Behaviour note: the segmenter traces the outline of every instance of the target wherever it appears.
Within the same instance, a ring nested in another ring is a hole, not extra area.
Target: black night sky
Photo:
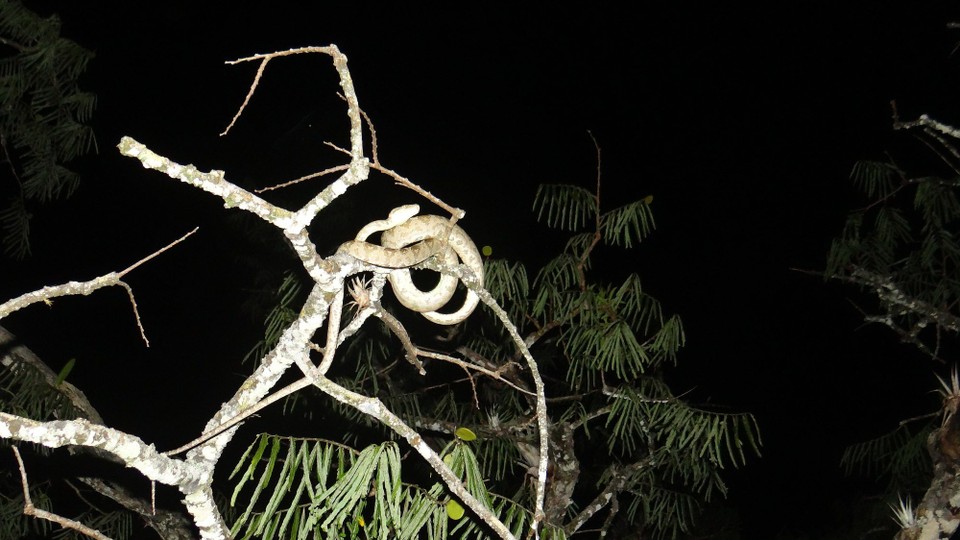
[[[411,7],[407,2],[386,7],[288,3],[166,2],[25,2],[42,13],[60,13],[64,35],[97,52],[83,86],[99,96],[95,124],[100,154],[84,165],[85,180],[76,197],[44,207],[35,218],[34,257],[24,264],[0,266],[0,293],[6,298],[67,279],[86,279],[123,267],[199,225],[199,235],[130,276],[153,347],[144,349],[120,289],[17,313],[2,322],[56,368],[74,355],[79,363],[71,376],[112,423],[165,447],[186,442],[242,379],[239,361],[262,331],[239,307],[254,274],[236,255],[247,248],[230,213],[208,195],[143,168],[113,148],[124,134],[175,160],[227,171],[227,178],[246,186],[266,186],[342,162],[322,141],[346,142],[346,121],[328,57],[299,57],[270,63],[263,85],[233,133],[219,137],[249,88],[255,65],[226,66],[225,60],[302,46],[336,44],[347,55],[361,105],[376,124],[381,161],[468,213],[462,226],[498,256],[539,262],[563,241],[536,223],[530,209],[538,183],[570,183],[592,187],[596,164],[589,129],[603,148],[603,199],[609,208],[652,194],[658,231],[638,250],[599,261],[613,278],[634,270],[667,310],[683,316],[689,342],[669,380],[675,392],[758,415],[764,440],[763,456],[730,477],[731,497],[740,510],[746,538],[821,537],[839,509],[831,507],[858,484],[843,478],[838,461],[845,445],[878,435],[898,421],[936,408],[934,367],[880,328],[860,328],[860,317],[847,299],[854,292],[792,269],[822,270],[829,244],[858,200],[847,175],[857,159],[884,159],[884,152],[922,152],[890,128],[890,100],[894,98],[904,119],[927,113],[954,126],[960,122],[956,98],[960,58],[950,55],[960,34],[945,27],[959,12],[946,1],[769,2],[760,7],[711,2],[639,2],[631,9],[595,4],[564,8],[552,4]],[[360,224],[416,198],[380,177],[335,210]],[[331,227],[330,249],[352,234],[351,227]]]

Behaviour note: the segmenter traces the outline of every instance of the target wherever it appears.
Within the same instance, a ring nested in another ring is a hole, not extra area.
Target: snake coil
[[[374,265],[395,269],[387,276],[395,296],[407,308],[420,313],[431,322],[443,325],[453,325],[466,319],[478,305],[480,299],[474,291],[468,290],[464,304],[452,314],[435,311],[448,303],[455,293],[458,281],[456,277],[444,274],[433,288],[427,291],[419,289],[411,279],[410,268],[439,252],[445,264],[456,264],[458,260],[468,267],[482,283],[483,277],[483,266],[480,254],[472,240],[463,229],[450,223],[448,219],[434,215],[416,215],[419,210],[419,205],[407,205],[395,208],[387,219],[372,222],[361,229],[356,238],[341,245],[339,251]],[[382,231],[381,246],[365,241],[371,234]]]

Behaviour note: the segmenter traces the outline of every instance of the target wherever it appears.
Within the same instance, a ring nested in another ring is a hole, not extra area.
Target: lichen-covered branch
[[[40,302],[49,303],[51,299],[64,296],[81,295],[86,296],[101,288],[120,284],[120,274],[112,272],[87,281],[71,281],[63,284],[52,286],[46,286],[38,290],[29,292],[0,304],[0,320],[14,312]]]
[[[387,408],[379,399],[354,393],[324,377],[319,377],[315,383],[320,389],[335,399],[375,418],[405,439],[427,462],[442,479],[449,489],[455,494],[495,532],[502,538],[511,540],[515,538],[508,528],[482,503],[469,492],[462,482],[444,462],[437,452],[424,441],[420,434]]]
[[[960,332],[960,319],[945,309],[940,309],[922,300],[916,298],[902,291],[890,276],[880,275],[861,267],[855,267],[851,273],[851,281],[867,286],[872,288],[879,299],[888,307],[887,311],[892,314],[913,314],[948,331],[955,333]]]
[[[405,438],[442,478],[447,487],[501,538],[514,539],[508,527],[475,497],[420,435],[375,398],[353,393],[324,377],[345,337],[357,330],[370,313],[341,329],[340,316],[348,280],[360,272],[372,272],[381,290],[386,276],[399,268],[394,264],[378,264],[344,248],[326,257],[319,253],[308,232],[317,215],[335,199],[368,177],[371,164],[364,155],[361,113],[345,56],[333,45],[326,47],[310,47],[243,58],[232,62],[260,61],[260,65],[248,95],[230,126],[240,117],[271,59],[295,54],[319,53],[331,56],[338,75],[350,122],[349,164],[329,169],[343,173],[299,209],[286,209],[228,181],[226,172],[218,170],[204,172],[162,156],[130,137],[123,137],[118,146],[121,154],[139,160],[143,166],[220,198],[226,207],[249,212],[277,228],[286,236],[314,284],[296,319],[285,328],[272,350],[261,359],[257,368],[213,414],[200,436],[175,451],[161,453],[135,436],[82,420],[40,422],[0,413],[0,437],[36,442],[50,446],[77,445],[106,450],[154,481],[177,486],[184,495],[184,503],[203,538],[221,539],[229,532],[213,500],[211,486],[214,470],[241,421],[282,396],[312,384],[332,397],[372,417]],[[414,241],[414,245],[390,247],[396,254],[425,253],[415,263],[459,278],[499,315],[527,362],[535,390],[540,446],[536,503],[530,534],[537,535],[542,520],[549,448],[544,386],[533,357],[504,312],[482,286],[482,262],[474,269],[448,262],[448,249],[456,249],[449,225],[443,238],[436,234]],[[120,273],[111,273],[87,282],[74,282],[29,293],[0,306],[0,317],[26,305],[66,294],[87,294],[101,287],[121,283],[119,279],[136,265]],[[273,391],[283,375],[292,369],[301,371],[304,379],[279,391]],[[318,349],[313,341],[325,332],[326,336],[322,359],[318,366],[310,354]],[[417,364],[415,346],[405,343],[411,362]],[[390,324],[401,325],[386,312],[380,313]],[[372,297],[372,306],[378,309],[379,288]],[[424,190],[416,188],[443,206],[450,208]],[[397,326],[393,329],[403,339],[407,332]],[[172,456],[188,449],[183,460]],[[454,221],[464,215],[455,211]],[[379,170],[390,171],[377,163]]]
[[[109,538],[98,531],[79,522],[54,513],[41,509],[35,507],[32,500],[26,468],[20,455],[19,450],[16,446],[11,446],[13,451],[19,468],[23,493],[24,505],[23,513],[28,516],[32,516],[55,523],[66,529],[71,529],[96,540],[110,540]]]
[[[609,480],[603,490],[572,519],[568,523],[565,528],[566,535],[573,535],[592,517],[613,501],[615,501],[617,494],[624,490],[631,475],[635,472],[649,465],[651,460],[648,458],[626,466],[616,465],[610,465]]]
[[[0,411],[0,438],[36,443],[51,448],[57,448],[72,445],[94,448],[107,452],[117,457],[129,467],[136,469],[149,479],[168,485],[185,487],[202,484],[206,481],[205,472],[194,468],[180,461],[166,457],[159,453],[152,444],[147,444],[140,438],[112,428],[92,423],[83,419],[42,422],[6,413]]]

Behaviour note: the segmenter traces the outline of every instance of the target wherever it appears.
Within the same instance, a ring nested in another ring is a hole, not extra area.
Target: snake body
[[[468,290],[464,304],[454,313],[442,313],[435,311],[447,304],[454,295],[458,281],[456,277],[444,274],[430,291],[420,290],[411,279],[410,268],[439,253],[446,265],[453,265],[460,261],[474,272],[481,283],[483,278],[483,266],[481,257],[474,243],[463,229],[450,223],[449,219],[433,215],[416,215],[419,210],[419,205],[406,205],[393,209],[387,219],[372,222],[361,229],[354,240],[343,243],[338,250],[371,264],[392,269],[388,277],[395,296],[407,308],[420,313],[435,324],[451,325],[465,320],[478,305],[479,298],[475,292]],[[366,241],[369,236],[382,230],[381,246]]]

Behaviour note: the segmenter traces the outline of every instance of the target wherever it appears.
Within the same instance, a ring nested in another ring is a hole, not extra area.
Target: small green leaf
[[[464,508],[456,501],[451,499],[447,502],[446,507],[446,511],[450,519],[455,520],[455,521],[460,519],[464,516],[465,512]]]
[[[67,377],[72,370],[76,362],[76,358],[71,358],[63,367],[58,374],[55,384],[55,386],[59,386]]]
[[[456,428],[455,435],[460,440],[467,442],[475,440],[477,438],[476,434],[469,429],[464,427]]]

